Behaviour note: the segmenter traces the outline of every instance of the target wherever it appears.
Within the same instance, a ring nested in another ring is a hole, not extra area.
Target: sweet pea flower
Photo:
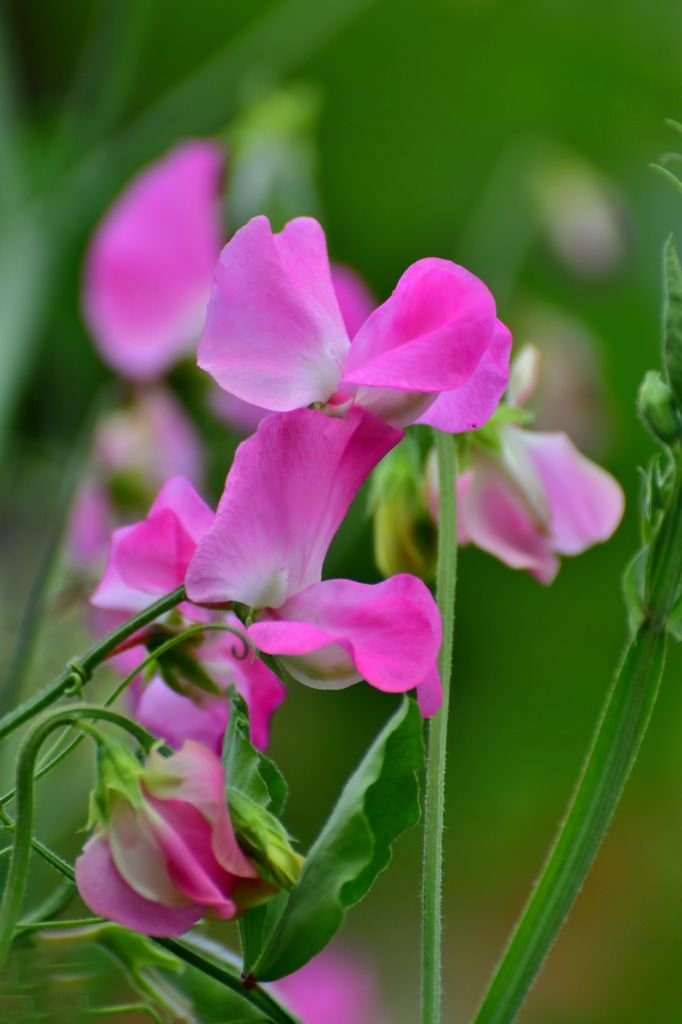
[[[331,263],[330,270],[332,284],[341,315],[349,337],[353,337],[359,328],[374,310],[377,304],[367,285],[353,269],[344,265]],[[253,433],[262,419],[269,414],[269,410],[249,403],[216,386],[211,396],[211,406],[215,414],[239,433],[246,436]]]
[[[354,404],[368,408],[385,421],[398,427],[418,420],[452,432],[476,429],[492,415],[507,382],[510,341],[509,331],[497,320],[493,297],[482,282],[463,268],[443,259],[422,259],[406,270],[389,299],[370,314],[350,338],[334,288],[322,228],[311,218],[298,218],[288,223],[281,233],[274,235],[266,217],[258,216],[237,231],[220,255],[197,361],[229,393],[242,401],[273,411],[290,411],[313,404],[333,415],[343,415]]]
[[[388,1018],[382,1009],[375,977],[366,964],[344,950],[327,948],[302,968],[268,987],[304,1024],[387,1024]]]
[[[139,174],[113,205],[97,228],[86,259],[83,304],[85,318],[102,357],[117,373],[134,380],[146,381],[161,376],[181,357],[193,349],[204,320],[214,267],[222,244],[220,191],[224,160],[221,148],[207,139],[183,143]]]
[[[326,417],[317,410],[302,410],[263,419],[255,435],[239,445],[213,525],[199,542],[186,577],[187,595],[196,604],[212,606],[233,602],[249,607],[253,621],[247,632],[260,651],[279,657],[292,677],[319,689],[341,689],[362,680],[385,692],[404,692],[416,687],[423,715],[434,714],[441,702],[441,686],[436,664],[441,641],[441,621],[431,593],[419,579],[406,574],[372,585],[337,579],[322,581],[322,566],[329,546],[359,488],[375,465],[400,440],[400,433],[357,405],[343,418]]]
[[[525,429],[518,423],[502,421],[485,445],[474,443],[470,467],[457,480],[458,517],[458,541],[462,544],[472,543],[495,556],[512,568],[525,569],[541,583],[548,584],[554,580],[560,567],[559,555],[576,555],[611,536],[621,520],[624,508],[624,497],[621,487],[611,475],[581,454],[565,433],[547,433]],[[538,352],[529,345],[521,351],[513,365],[507,401],[512,409],[519,408],[534,390],[538,372]],[[437,485],[432,474],[430,493],[433,515],[437,516]]]
[[[238,845],[227,808],[224,769],[218,757],[199,743],[187,741],[178,752],[166,758],[154,749],[143,768],[126,749],[105,745],[99,755],[99,782],[91,805],[97,828],[76,862],[76,881],[81,897],[92,912],[140,933],[160,937],[180,936],[204,916],[230,920],[272,891]]]
[[[184,476],[197,485],[203,473],[203,458],[200,442],[193,425],[173,393],[167,388],[157,386],[137,392],[126,405],[106,414],[97,425],[87,469],[76,496],[68,527],[67,548],[71,562],[79,568],[99,570],[105,559],[112,530],[123,520],[138,516],[147,506],[160,486],[173,476]]]
[[[115,530],[104,575],[90,602],[109,616],[101,624],[110,628],[120,620],[142,610],[155,600],[182,584],[198,544],[212,526],[215,515],[184,478],[175,478],[164,484],[145,521]],[[178,693],[169,687],[159,675],[148,682],[137,679],[130,690],[131,711],[146,728],[176,749],[186,739],[198,740],[217,753],[221,749],[228,718],[228,703],[224,696],[210,694],[189,683],[183,685],[183,693]],[[209,631],[192,652],[223,694],[233,683],[249,705],[251,737],[257,747],[263,749],[268,745],[270,719],[285,697],[285,688],[279,680],[262,662],[241,657],[234,635]],[[173,615],[180,613],[185,627],[197,622],[220,621],[235,628],[241,626],[236,616],[212,613],[189,602],[183,602]],[[121,655],[118,668],[124,672],[130,671],[145,658],[146,651],[139,645]]]

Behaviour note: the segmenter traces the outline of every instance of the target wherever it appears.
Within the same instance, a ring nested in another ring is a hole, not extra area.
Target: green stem
[[[244,658],[248,652],[250,642],[247,636],[236,629],[223,623],[202,623],[190,627],[184,631],[171,637],[146,656],[144,660],[124,678],[104,702],[104,707],[110,707],[140,673],[170,650],[187,640],[210,631],[228,632],[236,636],[244,645]],[[82,742],[82,735],[78,735],[59,750],[64,737],[60,735],[37,767],[34,774],[34,781],[39,780],[65,759]],[[0,807],[14,800],[16,789],[12,788],[0,796]]]
[[[183,585],[149,606],[108,635],[71,663],[62,674],[40,692],[0,719],[0,740],[58,700],[76,685],[78,687],[89,678],[95,668],[102,662],[122,643],[156,618],[180,604],[186,598]]]
[[[508,1024],[515,1019],[560,930],[575,901],[606,834],[645,735],[660,686],[666,654],[666,618],[677,595],[682,577],[682,457],[675,451],[676,475],[673,492],[661,525],[648,556],[646,590],[642,623],[628,646],[609,693],[571,803],[537,884],[523,911],[475,1019],[475,1024]]]
[[[454,437],[435,431],[435,443],[438,463],[439,503],[438,565],[437,574],[437,599],[443,625],[443,641],[440,653],[439,666],[443,688],[443,702],[440,711],[430,722],[428,736],[424,823],[423,875],[422,978],[422,1024],[439,1024],[441,1017],[442,989],[442,925],[441,916],[443,837],[445,802],[445,777],[450,684],[454,631],[457,555],[455,483],[457,469]]]

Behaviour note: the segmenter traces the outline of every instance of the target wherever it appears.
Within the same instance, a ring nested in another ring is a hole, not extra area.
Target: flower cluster
[[[113,626],[181,585],[186,597],[172,613],[115,655],[122,670],[132,671],[158,642],[193,625],[211,627],[160,659],[152,678],[138,674],[127,693],[131,714],[176,753],[154,751],[143,768],[102,754],[93,822],[97,828],[78,863],[78,887],[90,908],[135,930],[158,935],[180,934],[204,914],[228,919],[272,890],[236,840],[227,812],[221,753],[228,724],[228,688],[233,684],[248,704],[252,744],[262,750],[268,745],[271,718],[286,696],[282,678],[327,691],[363,682],[387,694],[414,692],[424,718],[437,714],[443,697],[437,662],[442,639],[439,610],[422,578],[402,571],[376,584],[323,577],[326,554],[361,487],[413,423],[456,434],[484,430],[458,486],[460,541],[472,541],[548,583],[558,568],[557,553],[574,553],[611,533],[621,515],[621,493],[609,476],[579,455],[564,436],[527,433],[514,418],[492,419],[508,383],[511,334],[498,318],[492,294],[478,278],[447,259],[421,259],[406,270],[389,298],[379,306],[350,270],[329,264],[323,228],[311,218],[296,218],[275,234],[265,216],[252,218],[222,249],[218,198],[223,159],[213,143],[189,143],[140,176],[103,221],[87,260],[85,314],[107,363],[139,388],[133,400],[138,432],[116,419],[98,441],[99,475],[81,495],[78,542],[84,557],[99,549],[104,525],[110,525],[112,486],[135,466],[135,478],[161,487],[145,518],[114,529],[104,574],[91,599],[103,628]],[[197,361],[222,391],[209,402],[248,436],[238,447],[215,512],[197,493],[199,455],[158,378],[198,343]],[[507,394],[510,407],[518,408],[529,390],[526,355]],[[253,656],[241,657],[232,635],[221,630],[242,630]]]

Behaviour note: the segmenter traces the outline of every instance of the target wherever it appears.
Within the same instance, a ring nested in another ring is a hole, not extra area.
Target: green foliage
[[[665,287],[663,311],[663,356],[667,377],[678,407],[682,407],[682,272],[672,234],[666,242],[664,250],[664,273]]]
[[[258,927],[252,930],[245,945],[245,970],[261,980],[276,980],[300,968],[324,948],[342,924],[346,911],[366,895],[378,875],[390,862],[392,842],[403,832],[418,821],[420,816],[418,773],[423,766],[422,722],[416,704],[405,697],[348,781],[331,815],[308,855],[298,883],[287,897],[281,897],[267,908],[251,912],[257,915]]]

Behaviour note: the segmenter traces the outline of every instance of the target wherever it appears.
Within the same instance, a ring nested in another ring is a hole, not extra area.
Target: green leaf
[[[347,910],[366,895],[378,875],[390,862],[392,843],[400,834],[418,821],[420,816],[418,772],[423,768],[424,755],[421,720],[416,703],[405,697],[348,781],[330,817],[308,855],[299,880],[286,901],[282,897],[261,916],[261,939],[263,947],[254,958],[253,949],[246,950],[245,970],[261,980],[275,980],[293,972],[313,958],[330,940],[341,925]]]
[[[682,409],[682,269],[679,262],[673,236],[669,236],[664,248],[664,263],[665,289],[663,311],[663,357],[669,383],[678,406]]]
[[[277,816],[281,815],[287,798],[287,785],[279,769],[273,761],[254,748],[250,740],[248,711],[245,701],[232,686],[228,692],[230,703],[230,715],[223,748],[223,761],[229,791],[237,791],[255,804]]]

